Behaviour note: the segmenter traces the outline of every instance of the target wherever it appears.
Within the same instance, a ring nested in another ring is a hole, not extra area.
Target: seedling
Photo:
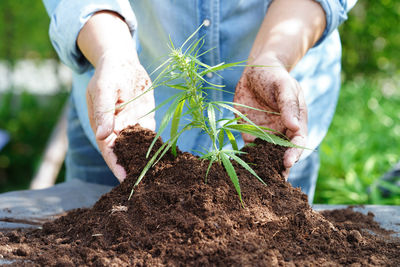
[[[208,90],[223,90],[223,85],[214,84],[203,78],[210,72],[218,76],[218,71],[243,65],[245,61],[233,63],[223,63],[213,66],[207,65],[199,60],[201,47],[204,43],[204,38],[192,41],[199,28],[177,49],[170,39],[170,52],[167,58],[152,74],[159,72],[152,85],[145,93],[160,86],[169,86],[180,91],[166,100],[154,109],[150,113],[169,103],[171,103],[161,122],[157,133],[147,152],[148,158],[156,141],[166,128],[168,124],[171,124],[170,136],[169,140],[165,141],[162,145],[149,160],[134,185],[137,186],[150,168],[156,164],[169,150],[175,157],[177,153],[176,146],[177,142],[182,133],[191,129],[198,128],[210,137],[212,144],[212,151],[199,152],[201,155],[200,159],[209,160],[209,163],[205,178],[206,182],[212,164],[217,163],[223,165],[233,184],[243,206],[243,202],[239,180],[231,161],[235,161],[257,178],[260,182],[265,183],[248,164],[237,155],[245,153],[240,151],[235,137],[233,133],[236,132],[249,134],[275,144],[290,147],[297,147],[294,144],[276,135],[284,136],[273,129],[258,126],[233,106],[235,105],[265,112],[269,112],[244,105],[225,101],[211,101],[206,98]],[[225,109],[237,115],[232,119],[223,118],[218,120],[216,114]],[[224,149],[226,138],[231,145],[233,149]],[[191,119],[186,123],[182,123],[181,118],[187,115]],[[135,190],[132,189],[129,199]]]

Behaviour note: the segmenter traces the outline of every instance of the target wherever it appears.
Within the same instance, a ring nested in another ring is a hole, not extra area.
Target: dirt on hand
[[[129,200],[128,197],[138,176],[147,162],[145,155],[155,133],[136,125],[123,131],[118,138],[114,150],[118,156],[120,164],[127,170],[128,176],[124,182],[105,195],[90,209],[77,209],[51,223],[44,224],[41,230],[26,231],[20,230],[0,234],[0,257],[19,260],[11,264],[19,266],[229,266],[335,266],[340,265],[363,266],[400,266],[400,241],[391,239],[373,220],[371,215],[363,215],[349,209],[319,213],[312,210],[307,201],[307,197],[298,189],[294,188],[282,178],[284,148],[257,140],[254,146],[248,146],[243,149],[246,153],[243,157],[266,183],[267,187],[245,170],[236,165],[245,207],[241,206],[238,195],[222,166],[214,164],[205,183],[204,178],[209,163],[187,153],[178,152],[178,156],[166,155],[157,165],[150,169]],[[163,144],[158,140],[156,148]]]

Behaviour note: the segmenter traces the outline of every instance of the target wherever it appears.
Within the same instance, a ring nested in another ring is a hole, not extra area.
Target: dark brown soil
[[[176,159],[169,155],[152,168],[134,192],[132,199],[128,201],[128,196],[137,177],[146,163],[145,154],[154,134],[137,126],[125,130],[117,140],[115,152],[128,173],[127,180],[105,195],[90,209],[77,209],[51,223],[44,224],[43,229],[26,232],[19,230],[0,234],[0,256],[7,259],[30,260],[14,262],[14,265],[61,266],[260,266],[333,266],[341,265],[364,266],[400,266],[400,243],[389,238],[372,219],[372,215],[363,215],[349,209],[319,213],[313,211],[307,203],[307,197],[298,190],[290,186],[280,175],[283,168],[282,157],[285,149],[256,140],[256,146],[246,147],[244,159],[249,162],[268,186],[263,185],[246,171],[237,166],[245,207],[243,208],[231,182],[221,166],[214,165],[205,184],[204,179],[208,164],[188,153],[180,153]],[[374,235],[369,232],[374,231],[380,235]]]

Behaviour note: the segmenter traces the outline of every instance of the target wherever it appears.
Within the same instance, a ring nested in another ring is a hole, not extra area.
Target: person
[[[158,60],[168,54],[169,37],[177,47],[203,23],[195,37],[205,37],[201,52],[210,51],[200,57],[207,65],[215,65],[221,62],[236,62],[248,58],[248,65],[262,65],[271,67],[248,67],[222,71],[215,75],[205,77],[209,82],[226,85],[225,89],[234,93],[234,101],[251,106],[280,112],[282,116],[274,116],[238,107],[244,113],[257,124],[273,128],[286,134],[293,143],[310,148],[304,151],[293,148],[288,149],[284,157],[284,165],[289,173],[288,180],[295,186],[300,186],[312,203],[319,166],[318,147],[326,133],[334,113],[339,92],[341,47],[337,28],[346,18],[347,12],[353,4],[343,0],[246,0],[163,1],[91,0],[43,0],[50,19],[50,39],[61,60],[73,70],[73,81],[68,125],[69,148],[66,160],[66,180],[77,178],[90,182],[114,185],[125,178],[126,174],[122,167],[116,164],[116,155],[111,151],[117,135],[124,127],[138,123],[145,127],[155,129],[166,110],[166,106],[145,117],[142,116],[173,94],[175,89],[164,87],[144,95],[132,104],[119,108],[119,104],[128,102],[152,84],[148,73]],[[191,131],[183,134],[178,143],[182,151],[195,151],[210,146],[210,142],[198,131]],[[216,90],[208,98],[233,101],[233,94]],[[244,134],[241,144],[252,141],[252,137]],[[168,140],[168,128],[161,137]],[[228,112],[219,116],[232,117]]]

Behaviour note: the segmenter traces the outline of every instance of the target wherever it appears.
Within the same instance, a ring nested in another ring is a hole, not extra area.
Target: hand
[[[88,113],[91,126],[96,136],[96,140],[100,150],[107,164],[120,182],[125,179],[126,173],[122,166],[117,164],[117,158],[113,151],[113,146],[117,136],[120,131],[130,125],[134,125],[137,123],[144,127],[154,130],[155,126],[154,113],[144,116],[155,107],[153,91],[150,91],[127,105],[120,106],[140,95],[151,86],[151,81],[147,73],[140,63],[135,52],[132,56],[118,52],[108,52],[100,58],[96,67],[95,73],[88,85],[87,90],[87,99]]]
[[[269,67],[246,67],[237,85],[234,100],[235,102],[256,108],[280,113],[280,115],[276,115],[237,106],[236,108],[244,114],[256,124],[262,126],[271,128],[284,134],[289,138],[291,142],[300,146],[305,146],[307,133],[307,109],[303,93],[298,82],[290,76],[286,69],[279,60],[267,58],[262,59],[260,58],[250,63],[253,65],[261,65]],[[302,152],[302,149],[294,148],[290,148],[285,152],[284,159],[284,165],[286,169],[284,175],[286,180],[290,169],[296,161],[297,162]],[[246,143],[252,142],[255,138],[247,134],[243,134],[243,138]]]

